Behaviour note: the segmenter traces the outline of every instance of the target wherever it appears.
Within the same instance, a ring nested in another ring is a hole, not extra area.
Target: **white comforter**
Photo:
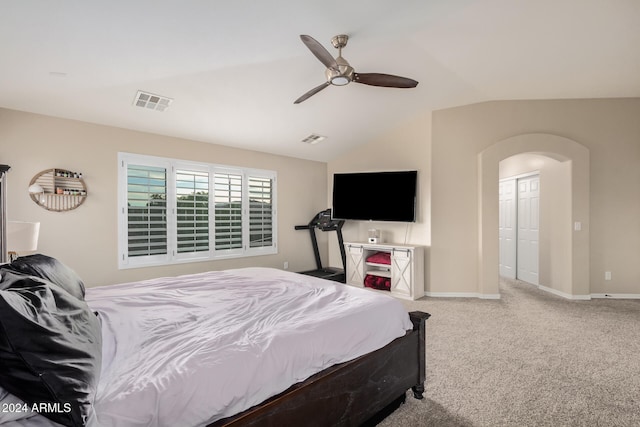
[[[347,361],[382,347],[411,329],[411,323],[401,303],[389,296],[299,274],[264,268],[245,268],[87,289],[86,299],[91,308],[99,312],[103,327],[103,365],[95,402],[95,416],[91,421],[91,426],[200,426],[237,413],[258,403],[319,371],[337,363]]]

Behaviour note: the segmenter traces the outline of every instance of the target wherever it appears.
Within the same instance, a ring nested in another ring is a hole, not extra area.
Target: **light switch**
[[[581,223],[580,221],[576,221],[575,223],[574,221],[574,231],[581,231]]]

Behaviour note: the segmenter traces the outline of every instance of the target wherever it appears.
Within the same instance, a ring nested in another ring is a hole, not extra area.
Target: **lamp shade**
[[[7,250],[14,252],[35,251],[37,248],[38,238],[39,234],[40,222],[7,221]]]

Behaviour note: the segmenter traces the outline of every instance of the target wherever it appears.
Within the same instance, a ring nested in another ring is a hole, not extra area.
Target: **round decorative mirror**
[[[56,168],[45,170],[36,175],[30,182],[29,191],[31,199],[40,206],[48,210],[57,212],[73,210],[82,204],[86,198],[87,192],[81,173]]]

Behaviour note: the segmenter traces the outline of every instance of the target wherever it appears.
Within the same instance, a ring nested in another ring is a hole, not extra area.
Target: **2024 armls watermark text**
[[[71,412],[71,404],[69,403],[36,402],[31,404],[23,403],[2,403],[0,406],[0,413],[67,413]]]

